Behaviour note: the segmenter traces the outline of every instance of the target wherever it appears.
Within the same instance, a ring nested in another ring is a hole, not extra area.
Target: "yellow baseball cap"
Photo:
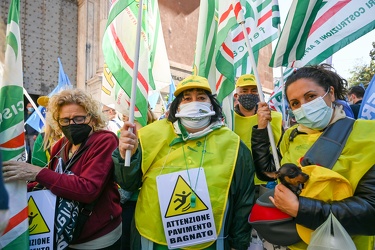
[[[190,75],[192,76],[187,77],[183,80],[177,84],[176,91],[175,89],[174,96],[176,96],[177,97],[180,93],[188,89],[190,89],[197,88],[206,90],[212,93],[212,92],[207,79],[203,77],[195,75]]]
[[[45,107],[46,107],[48,106],[49,98],[48,96],[40,96],[37,100],[38,105]]]
[[[237,81],[235,87],[238,88],[236,87],[253,86],[257,86],[256,80],[254,75],[252,74],[245,74],[241,76],[240,76]]]

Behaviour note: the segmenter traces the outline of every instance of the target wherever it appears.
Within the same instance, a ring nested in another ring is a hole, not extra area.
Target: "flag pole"
[[[23,88],[23,92],[24,94],[27,98],[34,108],[34,110],[37,114],[45,126],[46,122],[43,116],[34,102],[24,87]]]
[[[136,92],[138,76],[139,55],[140,47],[140,39],[142,23],[142,17],[143,1],[139,0],[139,6],[137,22],[136,39],[135,45],[134,64],[132,80],[132,85],[129,112],[129,121],[134,124],[134,116],[136,97]],[[131,150],[127,148],[125,155],[125,167],[129,167],[130,165],[131,154]],[[129,128],[128,130],[129,132],[133,132],[133,128]]]
[[[242,8],[241,10],[238,14],[237,19],[238,23],[241,25],[243,34],[245,38],[246,43],[250,61],[251,62],[254,73],[256,80],[259,97],[261,102],[265,102],[261,83],[260,82],[260,78],[258,73],[254,55],[252,49],[247,33],[245,24],[245,20]],[[270,123],[268,121],[267,128],[268,134],[271,146],[273,156],[275,164],[277,171],[280,167],[280,163],[278,157],[277,149],[272,130]]]
[[[281,78],[280,78],[282,89],[282,115],[284,123],[288,122],[287,121],[287,114],[285,108],[285,92],[284,77],[284,73],[283,66],[280,66]],[[280,37],[281,31],[281,27],[279,22],[278,27],[278,37]],[[284,124],[283,128],[285,126]]]

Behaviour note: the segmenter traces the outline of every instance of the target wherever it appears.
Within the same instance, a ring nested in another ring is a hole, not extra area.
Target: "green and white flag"
[[[107,67],[104,67],[104,74],[102,88],[102,102],[105,104],[115,104],[118,112],[127,114],[130,103],[132,82],[136,41],[136,34],[138,11],[139,6],[138,1],[130,0],[114,0],[111,7],[103,40],[103,53]],[[170,78],[171,74],[163,36],[158,3],[156,0],[144,0],[143,7],[142,22],[137,85],[135,109],[134,118],[144,126],[147,122],[148,96],[152,90],[159,90],[167,86],[171,83]]]
[[[23,90],[23,83],[22,60],[20,30],[19,22],[20,18],[20,4],[19,0],[12,0],[10,6],[7,24],[6,41],[5,61],[3,67],[2,74],[0,74],[0,150],[4,161],[14,160],[15,161],[26,161],[24,133],[24,113]],[[0,249],[7,250],[21,250],[28,249],[29,245],[28,221],[26,187],[25,181],[17,181],[4,184],[9,194],[9,205],[10,219],[8,225],[0,239]]]
[[[208,78],[212,91],[217,95],[218,101],[222,102],[227,124],[231,128],[231,113],[234,107],[226,107],[227,104],[233,106],[233,100],[224,100],[233,94],[236,78],[243,74],[251,73],[252,67],[249,61],[245,38],[242,32],[242,28],[237,22],[236,17],[240,11],[244,10],[246,21],[246,30],[252,47],[255,54],[263,47],[270,43],[277,38],[277,28],[272,25],[272,20],[274,16],[273,10],[278,11],[278,8],[272,0],[253,0],[243,1],[222,0],[208,1],[202,0],[200,4],[198,27],[195,58],[194,62],[193,73]]]
[[[337,0],[294,0],[291,6],[278,42],[270,62],[271,67],[285,66],[294,67],[301,67],[307,65],[319,64],[331,56],[339,50],[375,28],[375,5],[371,2],[367,0],[347,0],[343,1]]]
[[[286,68],[283,73],[283,77],[284,81],[282,84],[281,79],[277,80],[275,84],[274,85],[274,91],[272,92],[268,101],[268,104],[270,108],[271,109],[279,112],[285,116],[284,112],[283,111],[283,106],[284,106],[286,111],[288,104],[286,101],[286,98],[284,98],[285,103],[283,103],[283,91],[282,91],[285,85],[285,83],[288,77],[294,72],[294,68]]]

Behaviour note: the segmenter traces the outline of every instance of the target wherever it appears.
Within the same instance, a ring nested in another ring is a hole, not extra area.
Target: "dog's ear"
[[[265,175],[270,178],[277,179],[279,176],[279,171],[274,171],[276,172],[264,172]]]

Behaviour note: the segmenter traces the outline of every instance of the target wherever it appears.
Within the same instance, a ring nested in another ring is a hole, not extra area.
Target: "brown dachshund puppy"
[[[303,173],[301,168],[294,164],[290,163],[285,163],[287,164],[282,165],[278,171],[274,172],[265,172],[266,175],[271,178],[278,179],[279,179],[280,183],[281,183],[287,187],[294,193],[298,196],[301,192],[304,186],[304,183],[309,179],[309,175]]]

